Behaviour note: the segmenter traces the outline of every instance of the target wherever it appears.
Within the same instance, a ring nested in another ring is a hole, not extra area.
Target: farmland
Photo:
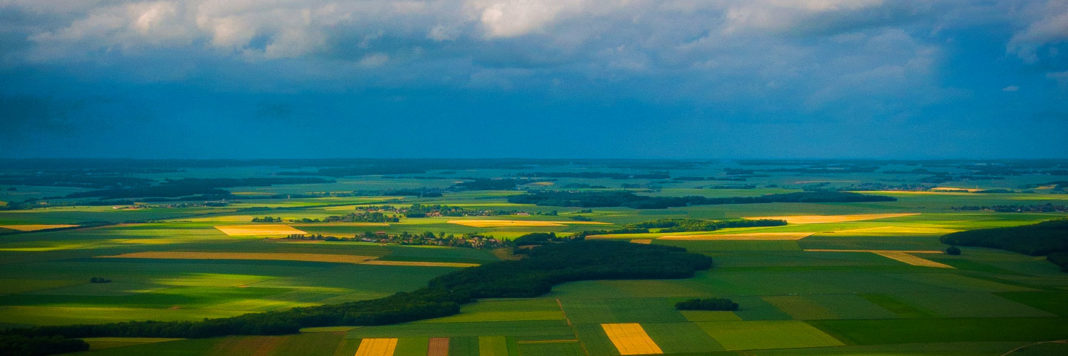
[[[1068,205],[1068,194],[1057,183],[1068,162],[865,162],[880,169],[859,172],[846,169],[814,173],[819,167],[847,167],[855,163],[830,161],[739,162],[727,161],[595,161],[484,163],[472,160],[442,166],[415,162],[401,173],[358,170],[359,175],[313,176],[323,168],[312,162],[299,170],[270,161],[245,163],[253,166],[189,165],[167,174],[126,172],[115,177],[171,180],[164,188],[191,194],[177,197],[129,196],[159,189],[122,190],[94,188],[18,185],[0,195],[0,293],[0,329],[154,320],[180,322],[371,300],[420,289],[438,277],[506,260],[523,260],[530,251],[513,251],[507,241],[532,233],[552,233],[564,242],[571,237],[677,247],[712,258],[713,267],[681,279],[593,279],[555,284],[548,293],[518,298],[484,298],[462,306],[458,314],[387,325],[343,325],[309,328],[287,335],[234,335],[199,338],[133,338],[114,336],[87,338],[88,355],[184,354],[439,355],[802,354],[855,354],[897,352],[913,354],[999,354],[1034,343],[1068,339],[1068,275],[1042,257],[985,247],[960,246],[961,255],[947,255],[940,236],[959,231],[1020,226],[1068,217],[1068,213],[1021,207]],[[650,208],[641,204],[597,206],[563,202],[520,203],[513,197],[552,191],[592,193],[621,192],[670,204]],[[784,220],[784,225],[721,228],[713,231],[615,231],[665,218],[722,221],[742,218]],[[673,306],[684,299],[729,298],[741,306],[738,311],[679,311]],[[818,191],[848,192],[885,198],[838,201],[753,198]],[[397,222],[369,223],[326,219],[351,213],[397,215]],[[210,196],[181,185],[219,177],[218,182],[255,185],[213,187]],[[925,183],[924,175],[899,173],[919,168],[945,171],[953,180]],[[1064,354],[1064,344],[1051,343],[1025,347],[1020,354]],[[401,213],[413,205],[450,207],[448,215],[436,211],[409,218]],[[249,179],[295,171],[310,172],[310,179],[259,181]],[[485,180],[515,180],[514,189],[479,190]],[[991,165],[1004,166],[1003,176],[976,176],[968,172]],[[744,180],[747,187],[724,189],[725,178]],[[960,208],[1014,206],[1013,211]],[[26,174],[0,165],[3,175]],[[672,197],[700,197],[679,205]],[[401,189],[442,194],[408,195]],[[318,235],[317,239],[294,239],[291,235]],[[280,221],[252,222],[267,215]],[[506,247],[486,247],[491,238]],[[590,249],[590,257],[609,251]]]

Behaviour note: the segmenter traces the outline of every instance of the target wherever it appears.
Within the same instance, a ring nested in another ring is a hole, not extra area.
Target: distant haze
[[[213,0],[164,1],[0,0],[0,158],[59,157],[189,158],[410,157],[817,158],[1068,158],[1068,1],[1004,1],[756,0],[752,1],[574,0],[333,1],[329,0],[257,1]]]

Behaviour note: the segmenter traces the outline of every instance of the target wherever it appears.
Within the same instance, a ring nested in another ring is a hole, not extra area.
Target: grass
[[[540,356],[582,356],[586,355],[582,350],[580,344],[573,342],[560,342],[558,343],[529,343],[519,344],[517,354],[521,355]]]
[[[478,348],[480,356],[508,356],[509,352],[507,338],[502,336],[483,336],[478,338]]]
[[[849,343],[866,345],[941,342],[1006,341],[1049,340],[1068,338],[1068,320],[1060,318],[923,318],[917,319],[860,320],[823,320],[809,322],[814,326]]]
[[[789,321],[755,321],[725,322],[698,322],[697,325],[727,350],[744,350],[794,348],[831,346],[842,345],[841,341],[830,335],[804,322],[791,320]]]
[[[642,323],[643,328],[649,336],[659,347],[665,354],[688,353],[698,353],[724,350],[723,346],[700,328],[696,323],[688,322],[682,322],[680,323]]]
[[[551,299],[540,298],[538,299],[520,299],[516,300],[504,299],[497,299],[483,300],[476,303],[465,305],[461,310],[460,314],[452,316],[425,320],[417,323],[458,323],[481,322],[518,321],[556,320],[564,320],[564,316],[555,301]]]
[[[1039,291],[1033,292],[1003,292],[995,294],[1006,299],[1030,306],[1063,317],[1068,317],[1068,303],[1064,303],[1068,298],[1068,292]]]

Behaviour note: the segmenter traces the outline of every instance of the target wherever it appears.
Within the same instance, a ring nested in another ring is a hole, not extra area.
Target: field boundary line
[[[554,298],[561,312],[564,316],[567,324],[572,331],[574,335],[576,340],[580,346],[583,352],[587,356],[591,356],[587,348],[583,342],[582,342],[574,325],[566,313],[559,298]]]
[[[574,343],[581,342],[577,339],[557,339],[555,340],[530,340],[516,341],[517,344],[542,344],[563,343]]]
[[[1056,340],[1036,342],[1020,346],[1006,352],[999,356],[1006,356],[1022,350],[1032,346],[1036,346],[1041,344],[1054,343],[1064,344],[1068,344],[1068,339],[1064,339],[1060,340]]]

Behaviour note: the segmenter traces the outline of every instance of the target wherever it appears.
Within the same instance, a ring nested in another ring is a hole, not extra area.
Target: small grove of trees
[[[944,252],[948,255],[961,255],[962,252],[958,247],[954,246],[949,246]]]
[[[568,241],[568,238],[558,237],[553,231],[548,233],[531,233],[523,235],[512,240],[511,242],[515,247],[526,246],[537,246]]]
[[[400,220],[398,216],[394,215],[387,215],[381,212],[365,212],[353,213],[341,216],[329,216],[322,221],[327,222],[371,222],[378,223],[399,222]]]
[[[678,310],[695,310],[718,311],[735,311],[739,309],[739,305],[731,300],[723,298],[709,298],[705,299],[692,299],[676,303],[675,308]]]
[[[90,280],[91,283],[109,283],[112,281],[111,280],[106,278],[100,277],[91,277]]]
[[[251,222],[261,222],[274,223],[278,222],[279,223],[283,221],[281,217],[277,217],[266,216],[262,217],[254,217]]]

